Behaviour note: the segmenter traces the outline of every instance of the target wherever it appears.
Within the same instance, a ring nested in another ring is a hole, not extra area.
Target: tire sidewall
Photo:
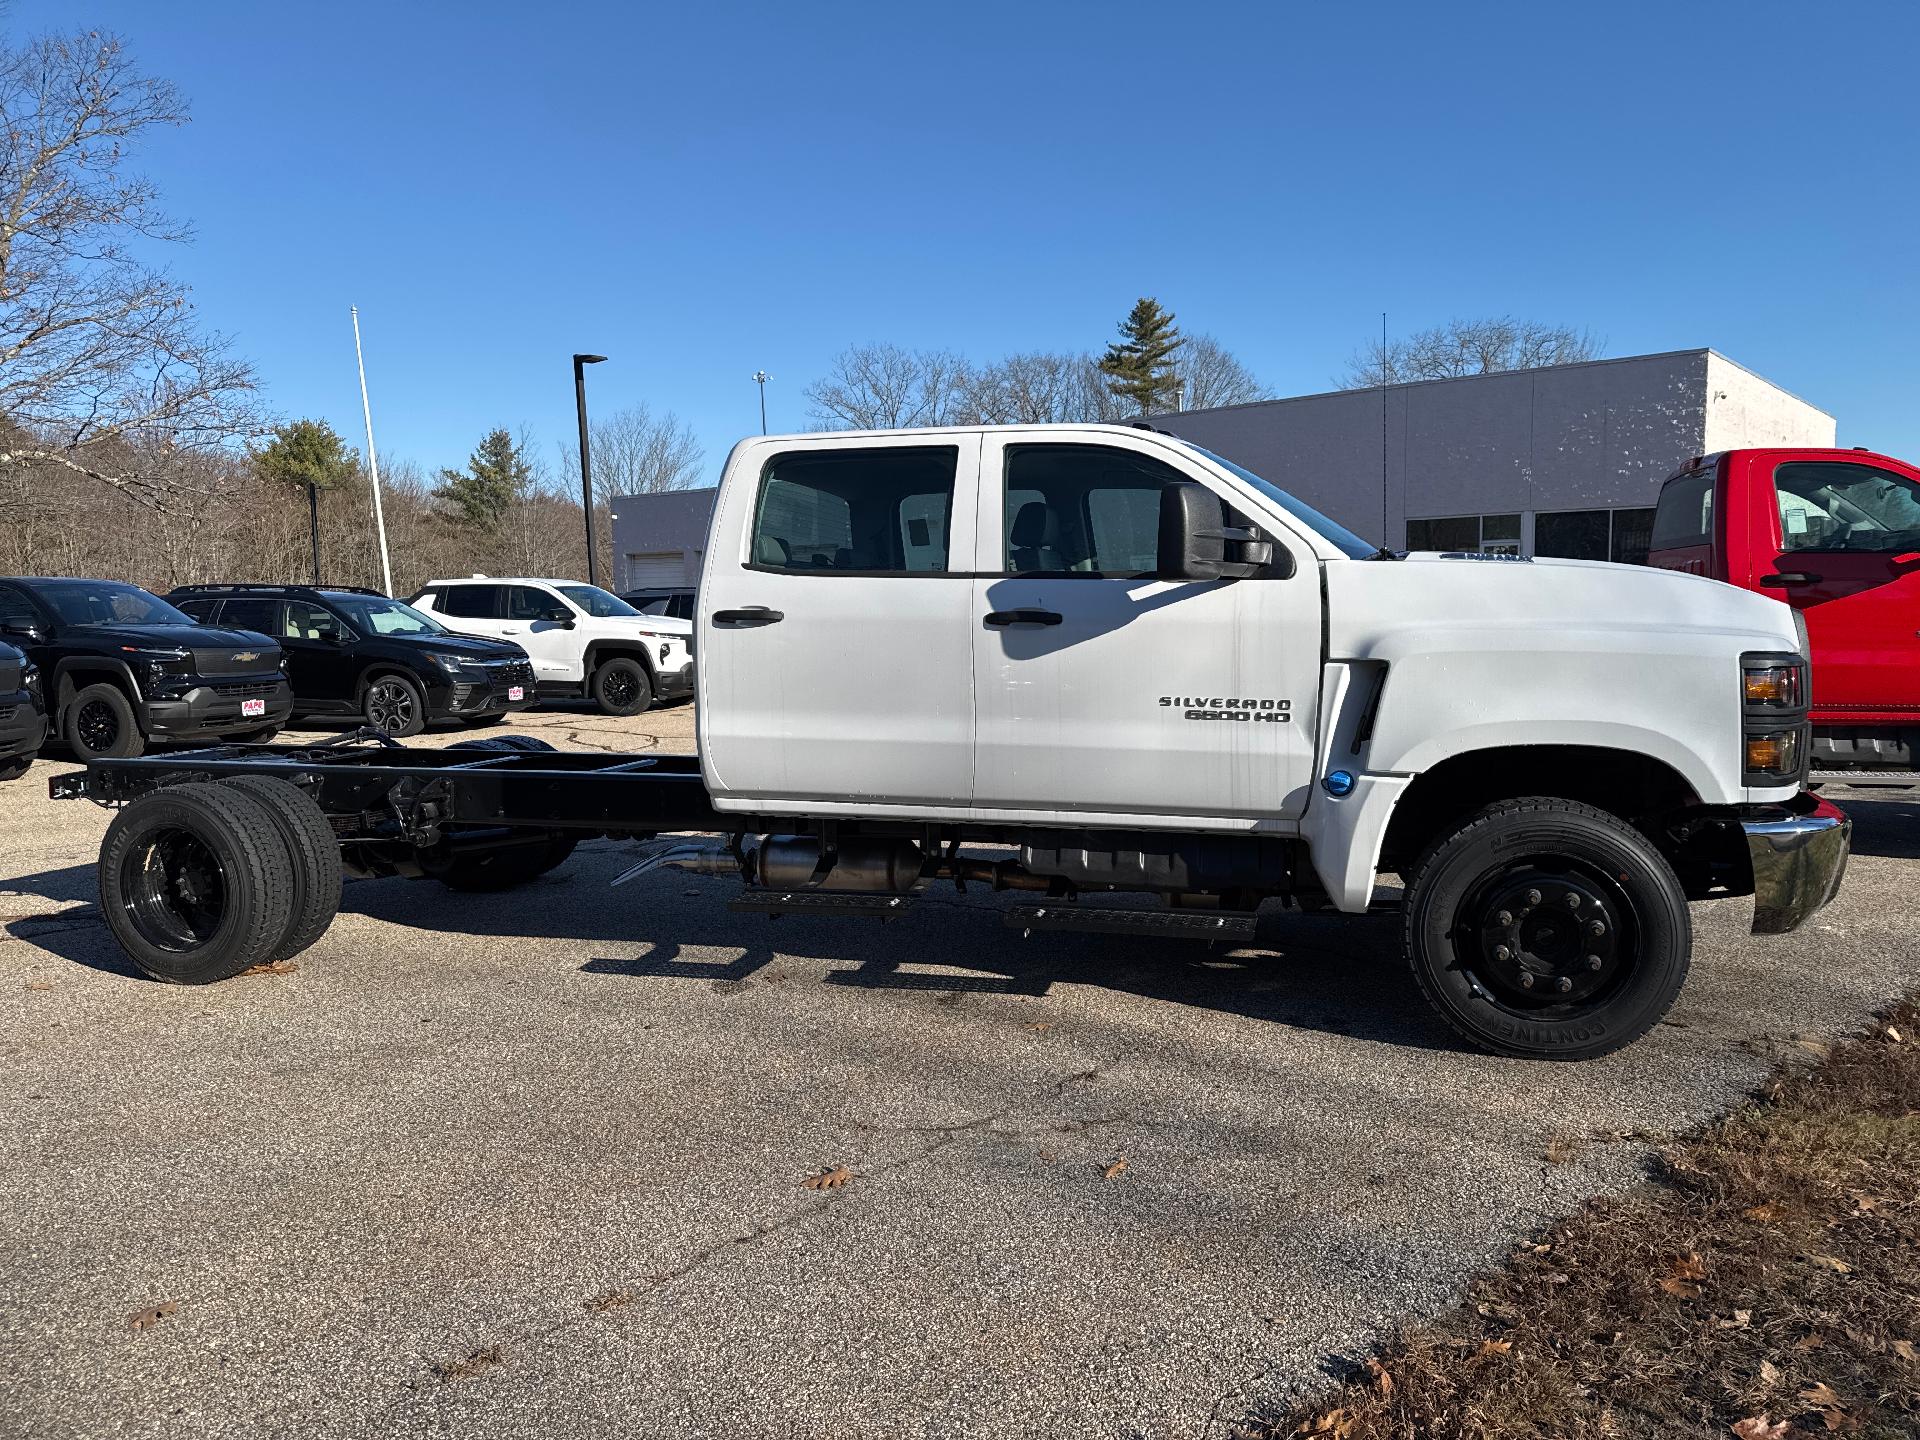
[[[1662,855],[1613,818],[1581,808],[1574,810],[1511,810],[1473,824],[1444,840],[1418,868],[1408,903],[1408,951],[1421,985],[1436,1008],[1461,1034],[1498,1053],[1550,1059],[1582,1059],[1612,1052],[1650,1030],[1670,1008],[1686,976],[1691,945],[1690,918],[1679,883]],[[1637,939],[1635,968],[1622,988],[1586,1014],[1568,1018],[1536,1018],[1497,1003],[1459,966],[1460,952],[1449,932],[1464,901],[1491,872],[1530,854],[1553,854],[1593,864],[1621,885],[1632,910]]]

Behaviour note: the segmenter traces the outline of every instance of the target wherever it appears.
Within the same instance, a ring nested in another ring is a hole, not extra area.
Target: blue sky
[[[207,319],[253,360],[276,411],[321,416],[361,443],[348,304],[360,307],[382,457],[456,465],[491,425],[530,426],[548,462],[572,426],[571,352],[609,354],[589,380],[596,410],[643,400],[691,422],[715,472],[732,441],[759,425],[752,371],[767,369],[773,429],[806,427],[802,389],[848,343],[885,340],[988,357],[1019,348],[1098,348],[1137,295],[1158,296],[1189,330],[1213,332],[1281,394],[1325,389],[1387,310],[1394,331],[1496,312],[1588,327],[1617,355],[1709,345],[1839,416],[1841,440],[1920,459],[1920,110],[1912,94],[1920,5],[1633,5],[707,5],[17,0],[4,21],[12,33],[85,24],[111,28],[192,100],[194,124],[150,139],[137,159],[198,237],[168,257]]]

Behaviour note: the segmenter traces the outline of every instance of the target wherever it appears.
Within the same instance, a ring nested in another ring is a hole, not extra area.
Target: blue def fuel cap
[[[1350,772],[1343,770],[1335,770],[1324,777],[1321,783],[1326,792],[1335,797],[1343,797],[1352,792],[1356,783],[1355,778]]]

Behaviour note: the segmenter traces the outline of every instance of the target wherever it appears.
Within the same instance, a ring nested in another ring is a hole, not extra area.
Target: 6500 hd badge
[[[1290,721],[1290,700],[1161,696],[1158,702],[1161,707],[1182,708],[1184,720],[1285,723]]]

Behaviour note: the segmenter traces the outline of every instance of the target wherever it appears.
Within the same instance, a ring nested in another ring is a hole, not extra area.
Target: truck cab
[[[1738,449],[1696,458],[1665,483],[1656,512],[1648,564],[1718,579],[1784,603],[1804,626],[1812,661],[1812,761],[1818,766],[1920,768],[1920,469],[1865,449]]]

